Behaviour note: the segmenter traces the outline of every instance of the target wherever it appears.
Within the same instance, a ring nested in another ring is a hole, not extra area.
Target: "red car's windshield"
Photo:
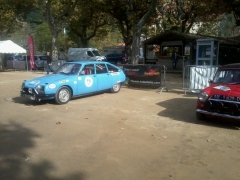
[[[240,83],[240,69],[221,69],[219,70],[218,70],[214,78],[213,83],[227,83],[225,84],[234,83]]]

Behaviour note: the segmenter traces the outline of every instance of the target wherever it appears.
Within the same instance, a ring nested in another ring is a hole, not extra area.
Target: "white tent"
[[[5,40],[7,41],[0,41],[0,53],[26,53],[26,50],[20,46],[14,43],[10,40]]]
[[[6,40],[4,41],[0,41],[0,55],[5,54],[12,54],[23,53],[27,53],[27,51],[25,49],[11,41],[12,40]],[[19,66],[16,63],[18,62],[12,62],[12,63],[14,67]],[[0,66],[2,66],[3,61],[1,57],[0,58]],[[25,63],[27,67],[27,71],[28,70],[27,57],[26,55],[26,61]],[[23,66],[25,65],[23,64],[22,64]],[[22,63],[21,61],[20,63]]]

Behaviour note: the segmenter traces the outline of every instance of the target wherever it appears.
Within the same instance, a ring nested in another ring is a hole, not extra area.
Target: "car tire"
[[[120,91],[121,87],[121,83],[118,83],[114,85],[110,90],[111,93],[116,93]]]
[[[206,116],[203,114],[199,112],[196,112],[196,115],[197,119],[202,121],[206,119]]]
[[[62,105],[60,104],[65,104],[69,102],[71,98],[71,91],[68,87],[64,86],[60,88],[59,88],[55,95],[55,101],[56,103]]]

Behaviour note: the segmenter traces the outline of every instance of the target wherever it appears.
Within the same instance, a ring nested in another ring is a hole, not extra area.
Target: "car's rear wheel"
[[[110,90],[111,93],[115,93],[119,92],[121,88],[121,84],[119,83],[118,83],[114,85]]]
[[[198,120],[202,120],[202,121],[206,119],[206,117],[203,113],[197,112],[196,111],[196,116]]]
[[[58,104],[65,104],[69,102],[71,98],[71,91],[68,87],[64,86],[60,88],[59,88],[56,94],[55,95],[55,102]]]

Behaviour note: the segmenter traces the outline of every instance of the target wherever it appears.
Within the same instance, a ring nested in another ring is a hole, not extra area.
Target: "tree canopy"
[[[212,29],[216,28],[215,24],[221,20],[221,17],[229,17],[225,14],[232,12],[230,11],[235,8],[232,4],[238,2],[238,0],[190,0],[186,1],[182,0],[30,0],[0,0],[1,5],[0,10],[0,37],[3,39],[17,31],[26,22],[31,26],[31,33],[44,38],[36,38],[39,50],[45,50],[51,48],[53,57],[56,58],[60,47],[69,48],[66,46],[88,47],[92,42],[96,43],[96,40],[103,44],[105,38],[110,38],[109,34],[114,34],[117,30],[121,35],[128,55],[132,55],[132,59],[136,59],[138,55],[137,49],[140,43],[139,39],[142,36],[148,37],[154,34],[167,30],[174,30],[185,33],[190,32],[193,26],[198,23],[205,23],[200,30],[204,33],[214,33],[211,31],[206,31],[203,29]],[[226,21],[221,28],[229,26]],[[224,28],[220,31],[224,32]],[[227,33],[222,33],[223,36]]]

